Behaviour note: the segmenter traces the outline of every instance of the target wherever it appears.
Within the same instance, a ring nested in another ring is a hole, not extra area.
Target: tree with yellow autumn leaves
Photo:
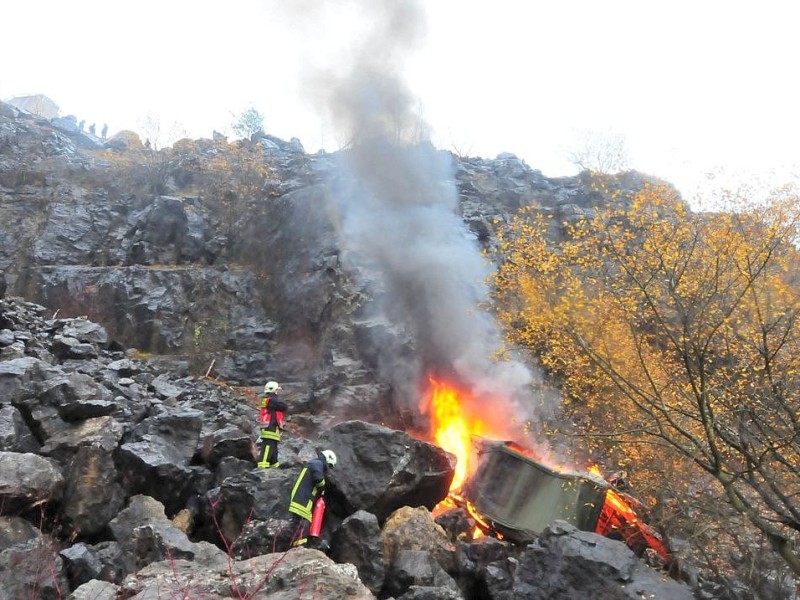
[[[553,241],[552,216],[534,208],[521,213],[499,232],[503,261],[495,276],[496,306],[511,343],[534,350],[544,367],[562,381],[568,411],[582,424],[579,432],[591,447],[623,464],[636,464],[638,480],[662,506],[661,516],[683,514],[684,522],[706,518],[710,531],[723,513],[730,518],[727,528],[737,523],[771,548],[795,577],[800,576],[800,276],[799,236],[800,200],[789,193],[765,203],[712,213],[693,213],[672,188],[648,184],[630,198],[616,198],[589,216],[564,225],[565,240]],[[724,501],[717,504],[696,502],[701,495]]]

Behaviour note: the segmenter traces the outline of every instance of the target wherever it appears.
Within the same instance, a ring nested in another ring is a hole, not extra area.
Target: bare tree
[[[576,145],[576,149],[568,153],[568,160],[582,171],[586,170],[603,174],[613,174],[629,169],[630,165],[626,139],[622,134],[612,131],[588,130],[580,133]]]
[[[168,125],[164,125],[161,118],[158,114],[150,112],[138,122],[137,131],[141,138],[145,140],[145,146],[149,141],[149,145],[154,151],[171,145],[179,139],[186,137],[187,133],[185,127],[180,123],[176,121]]]

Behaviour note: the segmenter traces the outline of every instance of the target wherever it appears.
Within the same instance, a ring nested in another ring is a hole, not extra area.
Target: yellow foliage
[[[671,188],[648,185],[632,197],[597,210],[593,217],[567,226],[567,240],[556,243],[547,238],[549,219],[533,210],[521,213],[499,234],[503,261],[494,280],[498,313],[511,343],[533,349],[544,366],[563,381],[568,411],[582,423],[590,446],[624,464],[636,463],[638,483],[657,497],[664,485],[663,472],[667,464],[684,478],[684,493],[705,474],[715,480],[726,501],[769,540],[773,548],[796,573],[800,573],[796,529],[800,524],[800,382],[800,293],[797,244],[800,209],[797,198],[785,198],[764,206],[743,206],[736,212],[693,214]]]

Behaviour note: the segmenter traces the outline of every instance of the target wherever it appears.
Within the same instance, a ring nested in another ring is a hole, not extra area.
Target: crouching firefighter
[[[292,532],[291,547],[303,546],[308,543],[312,522],[312,512],[318,500],[322,500],[326,487],[326,482],[325,478],[329,469],[335,467],[337,460],[336,454],[331,450],[322,450],[317,457],[308,461],[301,471],[295,483],[291,493],[289,508],[291,519],[290,529]],[[321,519],[321,515],[317,510],[317,518]],[[314,533],[319,534],[319,528]]]
[[[286,403],[278,399],[277,395],[281,389],[278,383],[274,381],[268,381],[265,386],[261,402],[259,422],[260,430],[259,448],[258,453],[259,459],[257,465],[260,468],[278,467],[278,445],[281,438],[281,432],[284,420],[284,413],[287,409]]]

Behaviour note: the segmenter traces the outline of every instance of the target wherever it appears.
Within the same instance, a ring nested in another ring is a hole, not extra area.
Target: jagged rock
[[[239,459],[231,457],[223,457],[217,464],[215,470],[215,478],[211,485],[215,488],[220,487],[225,480],[230,477],[239,477],[252,470],[255,460],[251,457],[244,459]]]
[[[104,327],[94,322],[83,319],[70,319],[65,322],[61,334],[66,337],[76,338],[79,342],[90,344],[99,350],[105,348],[108,344],[108,334]]]
[[[401,551],[408,550],[424,550],[430,553],[447,572],[454,572],[456,565],[456,548],[450,543],[444,530],[436,524],[430,512],[423,507],[403,507],[394,512],[385,523],[381,532],[381,537],[383,542],[385,560],[390,566]]]
[[[96,349],[90,344],[81,342],[75,338],[64,336],[54,336],[51,346],[52,353],[62,360],[73,358],[80,359],[93,358],[97,357]]]
[[[428,588],[443,588],[453,595],[435,597],[453,597],[461,599],[463,596],[454,580],[445,572],[435,558],[428,552],[421,550],[401,550],[393,560],[387,574],[383,592],[389,595],[398,596],[405,594],[413,586],[420,586]]]
[[[4,347],[12,345],[15,341],[14,335],[12,331],[8,329],[2,329],[0,332],[0,346]]]
[[[0,588],[0,600],[14,600],[22,598],[34,598],[46,600],[55,600],[62,597],[62,590],[69,590],[69,585],[65,570],[63,560],[58,556],[56,547],[45,536],[6,548],[0,551],[0,581],[4,582]]]
[[[504,594],[509,594],[512,587],[518,562],[514,556],[514,549],[512,544],[487,536],[474,541],[458,543],[458,580],[461,588],[467,591],[469,596],[478,596],[487,592],[491,598],[502,598]]]
[[[202,453],[204,461],[216,466],[223,459],[238,459],[252,462],[253,458],[252,451],[252,435],[244,432],[239,426],[231,425],[216,430],[215,432],[206,436],[201,445],[203,449]]]
[[[67,600],[117,600],[119,597],[119,586],[106,581],[96,580],[91,580],[77,587],[67,598]]]
[[[54,416],[46,423],[41,420],[41,411],[35,411],[36,417],[43,428],[48,431],[47,438],[40,450],[42,454],[49,456],[64,464],[82,447],[89,446],[97,448],[107,453],[113,452],[117,447],[123,435],[123,425],[114,418],[109,416],[89,419],[73,424],[64,423],[58,420],[61,426],[56,429],[52,425],[57,421]]]
[[[331,556],[336,562],[353,564],[357,569],[361,580],[373,593],[378,594],[383,586],[385,575],[383,544],[380,536],[381,532],[377,517],[365,511],[360,510],[346,518],[336,530],[333,535]]]
[[[60,371],[43,361],[36,358],[26,356],[0,362],[0,397],[6,403],[13,403],[25,398],[31,398],[31,384],[49,379],[60,373]]]
[[[163,502],[170,514],[177,513],[185,504],[188,499],[199,490],[203,490],[212,479],[211,471],[201,466],[188,466],[181,452],[158,436],[144,436],[140,441],[125,443],[120,446],[117,455],[123,485],[129,494],[144,494],[149,495]]]
[[[641,583],[636,580],[641,564],[630,549],[623,543],[587,532],[580,531],[568,523],[557,521],[544,531],[542,537],[528,546],[520,562],[513,585],[514,594],[541,600],[561,595],[601,597],[606,598],[631,600],[641,598],[640,591],[644,589],[658,597],[688,600],[694,596],[687,586],[666,578],[652,577],[649,569],[645,569]]]
[[[93,580],[99,580],[103,569],[103,565],[91,548],[83,543],[77,543],[59,552],[59,555],[64,562],[66,573],[70,582],[70,586],[74,589],[87,582]]]
[[[198,568],[222,565],[227,564],[227,556],[221,549],[207,542],[202,541],[197,543],[191,542],[184,532],[167,522],[157,522],[135,528],[125,541],[126,555],[126,560],[129,565],[128,572],[137,572],[143,567],[153,562],[178,559],[192,560]]]
[[[5,451],[25,453],[39,453],[40,446],[25,422],[20,412],[17,408],[10,405],[0,407],[0,451]]]
[[[64,478],[58,466],[54,461],[30,453],[0,452],[0,503],[5,511],[12,512],[19,509],[28,508],[43,502],[53,502],[60,499],[64,488]]]
[[[397,600],[461,600],[465,597],[461,593],[453,589],[446,587],[437,587],[429,586],[411,585],[406,592],[397,598]]]
[[[250,521],[246,522],[241,532],[235,539],[231,540],[232,555],[239,560],[251,558],[255,556],[285,551],[289,549],[293,532],[290,521],[286,519],[269,519],[265,521]]]
[[[479,581],[483,584],[477,589],[485,589],[491,597],[500,600],[504,598],[511,598],[513,593],[514,578],[516,574],[519,564],[518,559],[509,556],[508,558],[487,564]]]
[[[119,377],[130,377],[142,371],[141,370],[141,366],[131,360],[126,358],[110,362],[105,367],[116,372]]]
[[[63,515],[67,524],[80,534],[91,537],[101,532],[112,518],[116,517],[125,502],[124,491],[117,481],[118,475],[111,454],[102,448],[85,446],[79,448],[65,469],[66,483],[62,506]]]
[[[621,585],[629,600],[638,600],[642,598],[668,598],[672,600],[691,600],[698,597],[688,585],[669,578],[662,573],[650,568],[640,562],[635,568],[630,581]]]
[[[122,545],[115,541],[106,541],[88,546],[92,552],[100,562],[102,566],[99,577],[101,580],[119,584],[126,575],[125,557]]]
[[[44,94],[34,94],[30,95],[16,96],[7,100],[6,103],[30,113],[48,119],[52,119],[57,117],[60,111],[59,107],[54,101]]]
[[[203,425],[203,413],[199,410],[182,406],[163,406],[157,413],[138,424],[131,434],[131,441],[156,441],[159,445],[170,449],[180,464],[186,464],[194,455],[198,445]]]
[[[142,143],[138,134],[130,130],[121,130],[113,135],[106,141],[105,146],[107,148],[118,151],[123,151],[129,149],[138,149],[142,148]]]
[[[329,475],[334,486],[342,495],[345,503],[354,510],[362,509],[375,514],[381,522],[395,510],[403,506],[424,506],[431,509],[447,496],[454,469],[454,461],[446,452],[432,444],[413,439],[405,433],[362,421],[351,421],[338,424],[320,435],[321,441],[335,451],[340,459],[337,468]]]
[[[225,479],[219,488],[212,489],[205,496],[205,501],[201,503],[202,515],[201,519],[208,536],[222,536],[229,541],[236,539],[241,533],[246,523],[252,521],[267,521],[273,518],[289,518],[288,506],[291,489],[300,471],[299,466],[291,469],[256,469]]]
[[[78,133],[80,130],[77,119],[74,115],[67,115],[63,117],[56,117],[49,119],[53,126],[67,133]]]
[[[113,519],[109,523],[109,527],[115,540],[120,543],[127,539],[137,527],[156,522],[168,522],[163,504],[151,497],[142,495],[135,495],[130,498],[126,507]]]
[[[26,348],[23,341],[14,341],[14,342],[0,350],[0,360],[9,360],[25,357]]]
[[[20,517],[12,516],[0,516],[0,551],[7,549],[20,544],[24,544],[32,540],[37,540],[41,538],[41,531],[28,521]]]
[[[271,554],[199,569],[191,562],[184,560],[164,561],[150,564],[133,575],[128,576],[121,587],[126,598],[135,593],[141,598],[159,597],[163,590],[172,589],[179,581],[182,590],[194,597],[229,598],[232,586],[238,597],[277,600],[294,600],[313,588],[314,598],[321,600],[374,600],[375,596],[358,580],[357,572],[354,566],[336,564],[319,551],[308,549],[298,549],[284,554]]]
[[[452,543],[464,537],[475,528],[476,524],[465,509],[459,508],[455,508],[439,513],[435,518],[435,522],[441,526],[447,533]]]
[[[90,376],[80,373],[71,373],[62,378],[48,380],[41,393],[40,398],[49,404],[56,407],[59,416],[66,422],[74,422],[109,415],[117,409],[110,392],[107,388],[99,384]]]
[[[47,290],[47,300],[50,304],[69,306],[80,303],[74,310],[81,312],[83,304],[91,302],[92,313],[129,346],[146,351],[166,354],[184,350],[203,359],[203,369],[207,368],[213,357],[206,349],[217,349],[230,338],[237,349],[216,359],[214,371],[232,382],[263,378],[263,373],[272,371],[274,358],[270,350],[275,329],[274,322],[267,318],[261,302],[257,276],[250,272],[209,267],[177,268],[168,266],[88,267],[50,265],[37,268],[31,274],[34,287]],[[187,329],[187,317],[194,325]]]
[[[150,384],[157,396],[163,399],[174,398],[179,399],[186,394],[186,390],[183,388],[176,385],[165,376],[163,375],[158,375]]]

